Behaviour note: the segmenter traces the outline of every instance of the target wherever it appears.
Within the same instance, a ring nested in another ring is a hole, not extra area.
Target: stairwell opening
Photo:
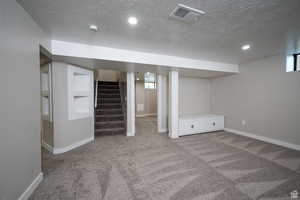
[[[121,72],[109,70],[97,70],[95,81],[95,115],[95,137],[113,135],[126,135],[126,102],[125,104],[126,93],[125,89],[126,87],[126,83],[124,77],[126,74]]]

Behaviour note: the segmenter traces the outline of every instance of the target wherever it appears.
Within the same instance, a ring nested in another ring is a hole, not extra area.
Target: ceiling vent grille
[[[203,14],[204,16],[205,12],[204,11],[193,8],[187,6],[182,4],[178,4],[175,9],[174,9],[170,15],[170,18],[182,21],[183,22],[190,23],[194,23],[198,21]]]

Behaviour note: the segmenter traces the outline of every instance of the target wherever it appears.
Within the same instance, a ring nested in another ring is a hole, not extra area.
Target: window
[[[289,72],[293,72],[300,71],[300,54],[295,54],[287,56],[286,65],[286,71]]]
[[[145,88],[148,89],[155,89],[156,88],[156,84],[155,83],[151,83],[145,82]]]
[[[294,63],[295,61],[295,66],[294,71],[300,71],[300,54],[295,55],[295,56],[294,60],[295,59]]]
[[[146,72],[144,75],[144,85],[145,89],[156,89],[156,78],[154,73]]]

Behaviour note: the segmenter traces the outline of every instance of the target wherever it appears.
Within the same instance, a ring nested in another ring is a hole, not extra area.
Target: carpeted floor
[[[43,200],[71,200],[75,199],[90,200],[226,200],[246,200],[250,199],[273,200],[290,200],[290,193],[295,190],[300,191],[300,152],[225,132],[219,132],[189,136],[173,140],[169,139],[166,134],[158,134],[156,130],[156,122],[154,118],[137,118],[137,137],[113,136],[98,137],[94,142],[62,155],[54,156],[44,153],[45,178],[30,199]]]

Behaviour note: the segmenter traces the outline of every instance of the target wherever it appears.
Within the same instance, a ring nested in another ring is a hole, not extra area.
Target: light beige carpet
[[[290,192],[296,190],[300,191],[300,152],[295,151],[233,134],[225,132],[220,132],[183,137],[175,140],[169,139],[166,134],[159,134],[156,130],[156,123],[154,118],[137,118],[137,137],[114,136],[98,137],[94,142],[62,155],[54,156],[44,153],[45,178],[30,199],[47,200],[71,200],[75,199],[94,200],[199,200],[236,200],[259,199],[263,200],[290,199]]]

